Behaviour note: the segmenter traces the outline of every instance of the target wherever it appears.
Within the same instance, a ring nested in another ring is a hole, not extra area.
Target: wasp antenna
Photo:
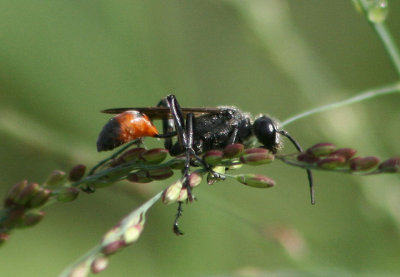
[[[314,205],[315,203],[315,192],[314,188],[313,179],[312,173],[310,169],[306,169],[308,179],[309,183],[311,200],[311,204]],[[303,151],[301,147],[297,141],[286,131],[282,130],[278,130],[277,132],[282,135],[288,138],[299,152],[301,152]]]
[[[313,181],[313,176],[311,170],[308,169],[306,170],[307,174],[310,188],[311,204],[314,205],[315,203],[315,193]]]

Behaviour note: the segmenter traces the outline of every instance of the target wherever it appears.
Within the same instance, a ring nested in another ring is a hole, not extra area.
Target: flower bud
[[[173,172],[171,168],[169,167],[158,167],[160,168],[149,169],[147,172],[147,176],[152,179],[157,180],[162,180],[167,179],[173,175]]]
[[[242,144],[237,143],[235,144],[231,144],[226,146],[223,151],[223,157],[226,158],[231,158],[240,157],[243,152],[244,148],[244,145]]]
[[[85,165],[81,164],[75,166],[70,170],[69,175],[69,180],[72,182],[76,182],[80,180],[81,180],[85,173],[86,167]]]
[[[162,197],[162,201],[164,204],[168,204],[172,203],[177,202],[178,197],[180,196],[180,192],[183,186],[182,179],[179,179],[179,180],[172,184],[167,188],[164,191]]]
[[[109,260],[106,257],[102,256],[101,257],[97,257],[91,264],[91,269],[92,273],[96,274],[101,272],[105,270],[107,268]]]
[[[207,152],[203,155],[203,161],[212,166],[218,165],[221,161],[223,156],[223,152],[219,150],[211,150]]]
[[[85,262],[82,263],[72,269],[68,276],[69,277],[87,277],[89,273],[89,271],[88,267]]]
[[[30,208],[34,208],[39,207],[43,205],[47,202],[51,195],[52,191],[48,189],[43,189],[33,196],[33,198],[29,201],[28,205]]]
[[[58,201],[61,202],[69,202],[75,200],[78,196],[80,191],[78,188],[72,187],[64,187],[58,191],[57,198]]]
[[[111,162],[111,167],[114,167],[124,163],[129,162],[137,161],[141,160],[141,154],[145,152],[146,150],[145,148],[141,148],[140,147],[136,148],[130,149],[126,151],[117,158],[113,160],[112,164]]]
[[[346,161],[344,157],[342,156],[330,156],[318,161],[317,166],[324,169],[335,169],[339,167],[344,165]]]
[[[124,224],[124,225],[128,226],[123,235],[122,236],[126,245],[130,244],[137,240],[143,230],[145,221],[145,217],[144,213],[141,213],[132,218],[128,218],[129,221],[126,221],[126,219],[123,220]]]
[[[156,164],[160,163],[165,160],[169,152],[167,149],[161,148],[154,148],[141,153],[141,158],[148,163],[152,164]]]
[[[14,199],[15,204],[24,205],[29,202],[29,200],[33,198],[41,189],[39,185],[36,183],[30,183],[25,186],[25,187]]]
[[[141,224],[137,224],[129,227],[127,229],[123,235],[124,240],[126,244],[130,244],[137,240],[139,237],[142,231],[144,226]]]
[[[393,173],[400,172],[400,157],[394,157],[389,159],[388,159],[383,162],[379,165],[379,170],[382,172]]]
[[[117,227],[122,226],[120,225],[131,226],[139,224],[143,224],[144,226],[145,220],[145,214],[143,213],[138,213],[140,214],[135,214],[133,217],[129,216],[123,218],[117,225]]]
[[[303,162],[310,164],[312,164],[318,162],[320,160],[319,157],[314,156],[309,154],[305,152],[298,154],[297,159],[298,161]]]
[[[180,191],[179,195],[176,201],[181,202],[182,202],[188,199],[188,192],[187,188],[182,188]],[[191,203],[193,200],[193,198],[188,200],[190,200]]]
[[[340,156],[344,157],[346,161],[353,157],[356,153],[357,151],[355,149],[349,148],[341,148],[336,150],[329,155],[334,156]]]
[[[275,186],[275,181],[269,177],[257,174],[241,174],[235,176],[236,180],[245,185],[258,188],[267,188]]]
[[[5,204],[6,207],[13,206],[11,205],[15,204],[15,199],[18,197],[28,184],[28,182],[27,180],[23,180],[23,181],[13,185],[9,190],[6,195]]]
[[[175,157],[170,161],[169,165],[171,169],[183,169],[185,165],[186,160],[186,156],[184,155],[180,155]]]
[[[130,149],[124,152],[120,157],[125,162],[129,162],[135,160],[140,160],[143,153],[147,151],[145,148],[138,147],[136,148]]]
[[[25,213],[25,207],[18,206],[18,207],[11,208],[4,217],[4,218],[1,219],[1,223],[2,231],[0,232],[3,232],[3,227],[5,230],[10,229],[11,229],[18,225],[21,221]]]
[[[146,170],[138,170],[138,171],[128,174],[127,179],[129,181],[135,183],[148,183],[154,180],[148,176],[148,171]]]
[[[125,243],[123,240],[116,240],[109,243],[102,248],[102,253],[108,256],[109,255],[113,254],[127,245]]]
[[[120,227],[120,223],[118,224],[109,230],[105,234],[102,239],[102,243],[106,242],[106,241],[110,240],[115,236],[121,231]]]
[[[58,170],[54,170],[48,177],[45,182],[44,185],[49,187],[56,186],[63,184],[66,179],[66,173],[62,171]]]
[[[350,160],[350,169],[353,171],[365,171],[370,170],[377,166],[379,164],[380,160],[378,157],[373,156],[370,156],[366,157],[356,157]]]
[[[240,159],[241,162],[250,165],[260,165],[270,163],[274,160],[274,156],[273,154],[269,152],[269,150],[262,148],[253,148],[251,149],[246,149]]]
[[[195,171],[191,173],[189,177],[189,181],[190,187],[193,187],[191,188],[198,186],[201,182],[203,177],[202,174],[199,173],[201,172]]]
[[[269,151],[268,149],[264,148],[249,148],[244,150],[244,154],[262,153],[268,153]]]
[[[313,146],[306,150],[306,153],[317,157],[324,156],[331,154],[334,150],[335,151],[336,146],[334,144],[330,143],[320,143]]]
[[[241,168],[242,166],[243,168],[243,164],[238,162],[239,163],[234,163],[225,167],[229,170],[236,170]]]
[[[45,215],[45,211],[41,211],[37,210],[35,211],[30,211],[26,213],[23,217],[21,221],[18,225],[18,228],[31,227],[37,224],[43,219]]]

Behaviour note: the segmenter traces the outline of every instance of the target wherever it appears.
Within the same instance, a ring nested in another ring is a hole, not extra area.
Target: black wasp
[[[172,155],[187,154],[183,173],[186,178],[185,185],[188,190],[188,198],[192,200],[188,183],[189,171],[192,157],[198,161],[217,178],[223,178],[223,176],[213,172],[210,166],[203,161],[199,154],[214,149],[224,149],[228,144],[239,143],[249,146],[258,141],[265,148],[275,154],[281,146],[280,135],[287,137],[294,145],[299,152],[303,151],[297,141],[284,130],[279,129],[276,121],[266,115],[262,115],[252,121],[250,115],[241,111],[235,107],[197,108],[181,108],[175,96],[169,94],[154,107],[118,108],[103,110],[102,113],[117,114],[103,128],[98,138],[97,145],[98,151],[111,150],[127,142],[147,136],[165,139],[164,144]],[[306,169],[310,186],[311,201],[314,205],[314,190],[311,171]],[[153,118],[162,120],[163,134],[159,134],[152,122]],[[177,220],[181,212],[181,202],[178,208],[178,213],[174,226],[175,234],[181,234],[178,227]],[[177,141],[173,142],[173,137],[177,137]]]

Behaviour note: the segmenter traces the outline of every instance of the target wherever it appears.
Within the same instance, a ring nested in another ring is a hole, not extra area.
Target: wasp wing
[[[172,118],[169,107],[133,107],[131,108],[115,108],[103,110],[100,112],[110,114],[118,114],[122,113],[126,111],[130,111],[135,110],[145,114],[152,119],[159,119]],[[189,113],[193,113],[195,117],[200,116],[206,114],[215,114],[220,112],[222,108],[212,107],[205,107],[201,108],[180,108],[184,117]]]

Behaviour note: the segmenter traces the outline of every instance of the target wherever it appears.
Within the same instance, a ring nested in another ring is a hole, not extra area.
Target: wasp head
[[[277,130],[276,122],[270,118],[264,115],[262,116],[261,116],[255,120],[253,126],[253,130],[254,134],[259,142],[264,145],[265,148],[269,149],[272,153],[276,153],[279,148],[280,144],[279,132]]]

